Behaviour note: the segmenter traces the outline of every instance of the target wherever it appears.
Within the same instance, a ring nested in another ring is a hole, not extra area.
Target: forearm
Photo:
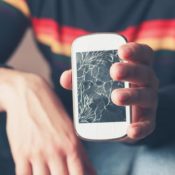
[[[46,102],[48,107],[51,104],[55,103],[55,106],[59,106],[56,110],[61,113],[63,117],[64,116],[68,116],[67,115],[66,111],[65,111],[60,99],[58,98],[49,85],[43,78],[38,75],[32,73],[28,73],[12,69],[8,69],[6,68],[0,67],[0,105],[1,111],[9,111],[13,109],[19,103],[23,103],[19,101],[26,95],[27,96],[29,92],[31,93],[30,98],[32,98],[32,94],[40,96],[37,98],[44,98],[45,96],[45,104]],[[51,107],[53,108],[53,104]],[[55,109],[51,109],[54,110],[55,110]]]
[[[21,162],[25,162],[30,165],[32,170],[35,168],[36,162],[41,162],[42,167],[50,172],[53,168],[57,171],[57,167],[63,167],[64,171],[55,174],[64,174],[65,171],[70,172],[73,168],[76,174],[84,174],[84,167],[90,167],[82,164],[88,162],[86,157],[84,161],[85,154],[80,150],[83,150],[75,134],[72,122],[69,118],[61,102],[52,89],[44,79],[37,75],[4,68],[0,68],[0,87],[2,91],[0,89],[0,103],[2,107],[7,113],[7,121],[6,128],[9,142],[16,168],[16,174],[25,174],[26,170],[25,167],[21,166]],[[69,160],[69,164],[63,160]],[[49,163],[53,161],[53,165]],[[90,174],[94,173],[86,171]]]
[[[0,104],[1,112],[4,111],[6,112],[11,110],[13,107],[17,106],[18,102],[20,102],[20,93],[25,93],[25,89],[27,88],[26,82],[27,84],[27,77],[26,75],[27,73],[13,69],[10,69],[3,65],[3,66],[0,67]],[[32,82],[28,83],[30,84],[34,83],[32,81],[34,80],[28,80]]]

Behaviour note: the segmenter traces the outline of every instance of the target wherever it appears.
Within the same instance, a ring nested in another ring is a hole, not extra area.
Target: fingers
[[[141,107],[148,108],[150,107],[151,108],[156,106],[157,104],[157,92],[150,88],[126,88],[124,89],[116,89],[112,92],[111,97],[112,100],[114,104],[121,106],[132,105],[137,105]]]
[[[31,164],[28,162],[26,162],[23,160],[19,162],[19,160],[16,164],[16,175],[78,175],[85,175],[85,168],[83,164],[83,163],[87,164],[86,167],[86,171],[87,175],[92,174],[90,175],[95,175],[95,169],[94,171],[92,167],[86,162],[82,162],[82,160],[80,159],[78,154],[73,154],[75,155],[67,156],[69,157],[58,155],[60,156],[54,156],[53,159],[45,161],[42,159],[34,159]]]
[[[65,159],[67,158],[60,156],[57,157],[53,159],[52,160],[49,164],[51,173],[51,175],[69,175],[67,164],[67,163]]]
[[[41,159],[36,159],[32,162],[33,174],[31,175],[51,175],[51,174],[45,162]]]
[[[63,148],[53,148],[55,147],[49,148],[45,148],[45,151],[43,152],[38,153],[38,151],[28,157],[29,162],[26,158],[18,160],[18,159],[15,160],[16,166],[16,175],[95,175],[95,170],[94,170],[89,162],[82,146],[78,144],[78,145],[71,148],[69,148],[69,146],[65,147],[66,151],[63,151]]]
[[[32,169],[31,165],[28,161],[24,160],[20,160],[16,162],[16,171],[15,169],[16,173],[14,174],[19,175],[32,175]]]
[[[135,43],[127,43],[119,48],[118,53],[119,57],[130,62],[137,63],[145,64],[147,65],[151,65],[153,61],[153,53],[152,49],[148,46],[147,45],[143,45]],[[72,71],[70,70],[68,70],[62,73],[60,80],[60,84],[66,89],[71,90],[72,88]],[[151,78],[151,76],[147,75],[147,72],[145,75],[145,80],[146,78],[149,82],[149,78]],[[140,69],[144,67],[140,67],[140,68],[136,69],[135,73],[140,72]],[[112,78],[113,76],[115,73],[116,72],[112,73],[111,74]],[[134,75],[134,71],[131,70],[132,71]],[[127,70],[130,71],[130,70],[131,69]],[[116,76],[113,77],[116,78]],[[114,65],[116,66],[115,63]],[[133,67],[134,69],[134,64]],[[115,70],[114,67],[113,69]],[[120,78],[122,77],[117,77]]]
[[[66,70],[68,71],[64,71],[60,78],[60,83],[63,87],[64,88],[70,90],[72,89],[72,70]]]
[[[31,165],[30,167],[30,163],[25,163],[25,161],[18,162],[16,168],[16,175],[78,175],[84,175],[84,172],[82,163],[79,158],[72,160],[70,160],[69,171],[68,169],[67,162],[64,157],[59,156],[58,157],[51,159],[53,160],[47,163],[47,164],[41,159],[36,159],[32,161]]]
[[[154,131],[155,127],[155,122],[149,121],[142,121],[144,122],[139,122],[131,124],[128,129],[128,133],[127,134],[129,138],[136,141],[137,140],[144,138],[149,135]]]
[[[149,46],[141,44],[133,43],[128,43],[126,44],[121,46],[118,51],[118,54],[121,59],[131,62],[139,63],[149,65],[151,65],[153,61],[153,57],[154,57],[153,51]]]
[[[67,160],[68,167],[69,171],[69,175],[78,175],[76,174],[80,175],[84,175],[85,174],[84,169],[82,162],[79,157],[79,156],[81,156],[76,153],[75,153],[71,155],[70,155]]]
[[[143,65],[132,63],[115,63],[111,66],[110,73],[110,74],[113,80],[123,81],[127,81],[133,84],[135,84],[139,86],[146,86],[150,87],[157,88],[158,84],[158,81],[153,71],[150,67]]]
[[[69,175],[96,175],[95,169],[93,167],[88,159],[88,158],[82,145],[80,144],[78,144],[75,150],[74,148],[70,153],[69,151],[67,158],[67,163],[69,171]],[[77,150],[79,151],[74,151]]]
[[[128,130],[128,134],[129,142],[132,141],[136,141],[145,137],[152,133],[155,127],[156,110],[157,102],[157,92],[150,88],[130,88],[126,89],[117,89],[112,92],[111,100],[117,105],[123,106],[128,105],[132,106],[132,122]],[[124,140],[124,141],[128,142],[128,139]]]
[[[126,44],[121,46],[118,51],[118,54],[120,58],[126,60],[130,62],[139,63],[149,65],[151,65],[153,61],[153,53],[152,49],[148,46],[147,45],[143,45],[135,43],[128,43]],[[60,84],[66,89],[71,90],[72,88],[72,71],[70,70],[68,70],[62,73],[60,80]]]
[[[156,76],[151,67],[153,60],[153,52],[151,48],[145,45],[138,44],[134,43],[127,43],[119,48],[118,53],[119,57],[126,62],[116,63],[112,65],[110,70],[110,74],[113,80],[126,81],[130,83],[132,87],[125,89],[117,89],[112,92],[111,97],[112,101],[117,105],[122,106],[130,105],[132,108],[132,123],[128,130],[128,137],[129,143],[143,138],[150,134],[155,128],[155,120],[156,116],[157,100],[158,80]]]

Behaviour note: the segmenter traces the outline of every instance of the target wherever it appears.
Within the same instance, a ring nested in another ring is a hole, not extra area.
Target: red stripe
[[[150,38],[159,38],[168,36],[175,37],[175,20],[153,20],[151,21],[146,21],[141,24],[137,26],[134,26],[130,27],[123,31],[119,32],[120,33],[125,36],[127,37],[128,41],[134,41],[139,39]]]
[[[56,21],[49,19],[41,19],[33,18],[32,20],[33,28],[36,34],[42,33],[43,34],[49,35],[53,37],[60,42],[69,43],[69,44],[72,43],[73,40],[78,37],[90,33],[84,30],[71,27],[64,26],[60,26]]]
[[[151,38],[171,37],[175,37],[175,20],[152,20],[150,21],[146,21],[142,23],[139,25],[130,27],[124,30],[119,32],[120,31],[116,32],[119,33],[125,36],[128,40],[129,41],[135,41],[140,39]],[[44,34],[54,38],[56,41],[68,44],[71,44],[74,39],[80,36],[91,33],[87,31],[82,29],[71,27],[65,26],[61,26],[55,21],[51,19],[47,19],[45,18],[41,19],[37,18],[33,18],[32,20],[33,28],[36,34]]]
[[[59,29],[60,31],[58,24],[53,20],[47,19],[43,19],[33,18],[32,21],[33,28],[35,33],[37,34],[41,33],[43,34],[47,34],[52,36],[57,39],[59,39]]]

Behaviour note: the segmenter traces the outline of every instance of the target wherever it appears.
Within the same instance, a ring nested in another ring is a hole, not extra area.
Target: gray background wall
[[[39,51],[33,39],[31,30],[28,30],[25,35],[20,45],[16,51],[12,56],[9,62],[9,64],[16,68],[20,70],[22,70],[35,73],[41,75],[47,79],[49,82],[49,73],[50,71],[45,60],[44,60],[43,56]]]

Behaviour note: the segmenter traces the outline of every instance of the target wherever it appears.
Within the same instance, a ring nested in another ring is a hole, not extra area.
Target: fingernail
[[[123,64],[125,63],[123,63],[119,66],[121,67],[117,67],[119,68],[115,71],[117,71],[116,76],[117,79],[120,80],[124,80],[128,75],[128,71],[125,69]]]
[[[122,105],[127,105],[129,103],[130,99],[130,94],[129,93],[119,94],[121,93],[116,90],[114,90],[111,95],[112,96],[112,100],[115,104]]]

